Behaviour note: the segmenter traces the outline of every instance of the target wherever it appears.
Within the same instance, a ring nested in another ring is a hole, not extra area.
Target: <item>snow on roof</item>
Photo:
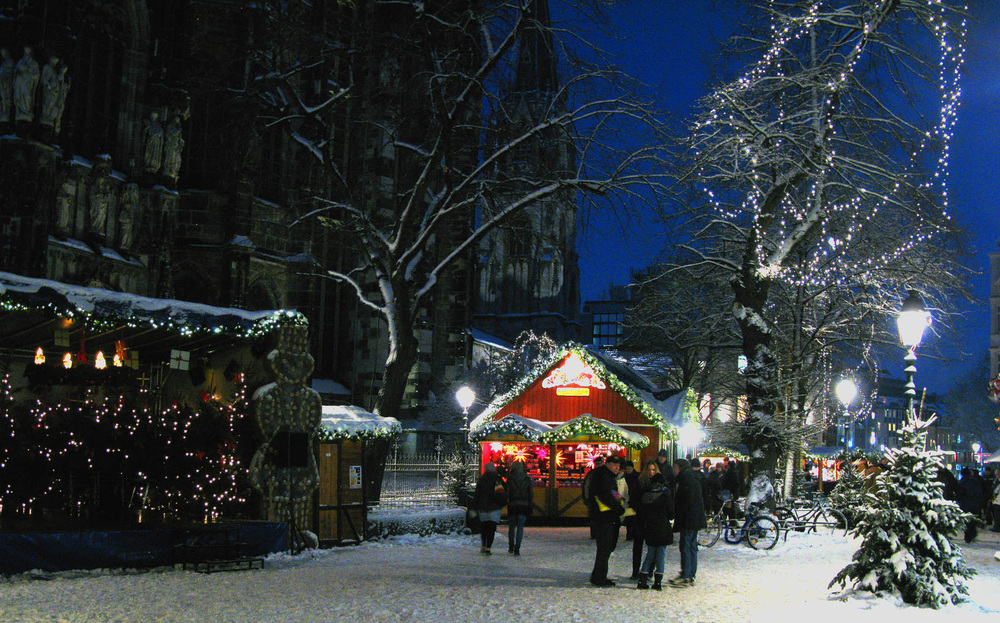
[[[511,351],[513,347],[510,343],[497,337],[478,329],[473,328],[469,329],[469,333],[473,340],[484,345],[508,351]]]
[[[331,440],[347,438],[355,439],[376,438],[384,438],[398,435],[401,431],[400,422],[394,418],[378,416],[357,406],[347,405],[327,405],[322,407],[322,417],[320,425],[320,438],[324,440]]]
[[[95,321],[113,321],[156,327],[172,326],[182,334],[189,335],[199,331],[218,333],[265,333],[276,325],[287,324],[306,324],[306,318],[295,310],[248,311],[234,308],[222,308],[196,303],[154,298],[96,288],[71,285],[51,280],[26,277],[10,273],[0,272],[0,305],[9,309],[44,310],[69,316],[84,315]]]

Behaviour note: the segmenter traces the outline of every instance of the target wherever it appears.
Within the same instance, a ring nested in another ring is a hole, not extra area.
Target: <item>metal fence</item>
[[[458,503],[454,489],[454,481],[461,478],[462,458],[460,454],[440,451],[428,453],[402,454],[394,447],[387,458],[378,509],[402,509],[452,507]],[[470,464],[472,456],[465,456],[466,482],[474,486],[475,466]]]

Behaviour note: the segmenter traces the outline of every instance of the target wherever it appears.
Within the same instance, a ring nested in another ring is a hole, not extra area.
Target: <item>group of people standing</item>
[[[662,590],[666,561],[666,547],[674,543],[676,532],[680,555],[680,573],[666,583],[672,588],[686,588],[694,586],[698,568],[698,531],[707,525],[706,513],[716,512],[727,497],[734,499],[741,494],[742,483],[735,461],[713,467],[706,461],[704,468],[697,458],[678,458],[670,462],[667,450],[661,450],[656,459],[646,463],[641,472],[635,471],[633,463],[619,456],[597,457],[583,481],[582,494],[589,513],[592,537],[596,546],[595,562],[589,580],[592,585],[600,587],[616,586],[608,576],[609,557],[616,548],[623,519],[632,542],[632,577],[638,589]],[[508,533],[508,554],[520,555],[526,519],[532,514],[532,481],[525,471],[523,463],[514,462],[508,474],[500,474],[495,463],[487,463],[477,483],[471,506],[480,524],[481,553],[490,556],[503,506],[507,506],[510,529]]]
[[[706,512],[714,510],[724,487],[731,487],[733,497],[739,494],[739,478],[733,462],[730,482],[726,481],[725,472],[705,473],[698,459],[677,458],[670,463],[667,451],[661,450],[656,459],[645,464],[640,472],[635,472],[633,463],[612,455],[589,472],[584,480],[583,496],[590,512],[592,536],[596,543],[595,563],[590,577],[590,584],[601,587],[615,586],[615,582],[608,577],[608,560],[616,546],[622,519],[626,514],[626,504],[634,510],[635,516],[626,519],[627,533],[633,542],[632,555],[632,579],[637,580],[637,589],[662,590],[667,546],[673,544],[677,532],[681,567],[679,574],[666,583],[673,588],[687,588],[694,585],[698,568],[698,531],[706,526]]]

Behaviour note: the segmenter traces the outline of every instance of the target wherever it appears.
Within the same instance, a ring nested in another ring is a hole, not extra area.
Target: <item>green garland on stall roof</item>
[[[607,383],[657,427],[666,440],[677,441],[678,435],[676,428],[666,423],[660,415],[628,386],[607,369],[601,362],[587,352],[583,346],[577,343],[570,342],[560,351],[548,360],[538,365],[509,391],[493,400],[489,406],[473,421],[470,427],[474,430],[487,424],[492,417],[505,405],[521,394],[544,373],[570,353],[574,353],[592,369],[601,379]],[[688,400],[693,400],[689,392]]]
[[[62,305],[47,303],[42,305],[32,306],[7,299],[0,299],[0,307],[3,311],[26,312],[42,311],[57,316],[81,322],[94,329],[105,330],[117,328],[124,322],[128,327],[135,328],[171,329],[186,337],[207,333],[231,335],[236,337],[253,338],[265,335],[279,328],[293,326],[308,326],[308,319],[301,313],[294,310],[277,310],[267,317],[255,321],[210,323],[210,318],[191,325],[191,319],[186,319],[186,324],[170,321],[158,323],[149,318],[138,318],[134,316],[126,318],[99,315],[82,310],[70,304]],[[243,328],[247,323],[251,323],[249,327]]]
[[[401,425],[396,424],[392,425],[380,425],[372,429],[350,432],[346,430],[338,429],[320,428],[318,435],[319,441],[335,441],[341,439],[366,440],[387,440],[397,436],[401,433]]]
[[[734,458],[742,462],[749,461],[749,456],[728,447],[715,445],[697,449],[697,452],[702,458],[709,455],[720,455],[731,458]]]
[[[563,425],[554,430],[540,435],[545,443],[554,443],[583,434],[597,435],[602,437],[609,442],[635,449],[646,448],[649,444],[649,439],[643,436],[641,441],[634,441],[628,436],[616,429],[608,426],[591,418],[580,418],[567,425]]]
[[[537,443],[542,443],[543,433],[524,424],[515,420],[502,419],[487,423],[471,431],[469,437],[470,441],[479,441],[492,434],[497,433],[506,433],[519,435],[530,441]]]

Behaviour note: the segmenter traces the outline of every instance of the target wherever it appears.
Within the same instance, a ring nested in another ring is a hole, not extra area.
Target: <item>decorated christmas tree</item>
[[[942,498],[943,485],[936,480],[938,470],[945,468],[940,452],[925,451],[926,431],[935,418],[926,421],[914,416],[902,432],[901,447],[887,452],[890,469],[878,477],[875,500],[871,506],[862,508],[859,513],[860,519],[852,534],[864,540],[850,563],[838,573],[829,585],[851,586],[856,590],[878,593],[897,591],[905,603],[934,608],[961,601],[969,591],[963,582],[975,572],[967,567],[961,550],[951,541],[969,519],[954,502]]]

